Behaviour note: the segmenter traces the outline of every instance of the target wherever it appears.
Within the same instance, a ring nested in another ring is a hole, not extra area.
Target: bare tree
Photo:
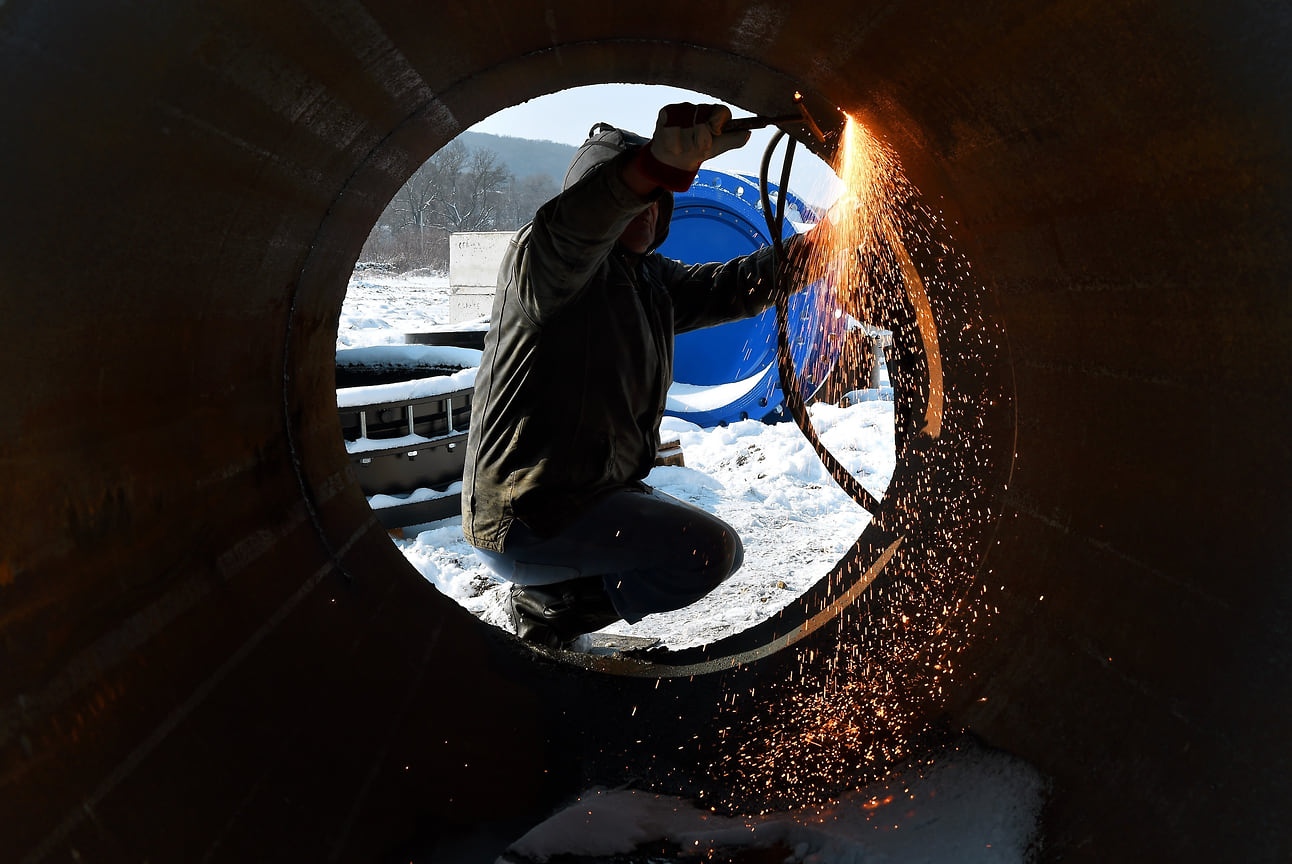
[[[442,214],[449,205],[447,201],[452,195],[463,166],[468,161],[468,151],[464,144],[455,140],[437,152],[417,169],[397,193],[391,204],[400,229],[412,229],[417,238],[419,248],[424,254],[427,230],[442,227]]]
[[[498,206],[505,194],[511,176],[492,151],[483,148],[470,151],[454,176],[443,176],[445,195],[438,204],[439,218],[437,226],[449,231],[472,231],[489,230],[496,227]]]
[[[510,230],[516,230],[531,220],[539,207],[557,194],[558,189],[552,177],[548,174],[528,175],[524,180],[516,181],[513,177],[501,216],[499,228]]]
[[[396,194],[371,232],[363,251],[366,260],[382,260],[401,267],[444,266],[447,262],[448,234],[461,231],[514,230],[529,221],[538,207],[558,191],[550,175],[532,175],[518,182],[492,150],[482,148],[473,150],[456,140],[443,147],[414,172]]]

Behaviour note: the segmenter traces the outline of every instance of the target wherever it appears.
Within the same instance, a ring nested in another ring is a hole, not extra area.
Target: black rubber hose
[[[771,206],[767,177],[772,157],[781,139],[788,137],[783,130],[778,130],[767,144],[760,167],[759,186],[763,214],[772,237],[774,273],[778,283],[776,292],[777,352],[778,372],[786,405],[793,419],[828,471],[843,490],[878,522],[878,502],[820,441],[810,420],[799,387],[788,332],[788,305],[792,291],[790,267],[781,265],[788,263],[782,236],[788,185],[796,141],[790,137],[783,163],[775,210]]]

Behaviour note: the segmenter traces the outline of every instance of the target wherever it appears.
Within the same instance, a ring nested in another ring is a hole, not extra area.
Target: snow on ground
[[[604,632],[657,638],[670,647],[683,648],[710,643],[771,617],[828,572],[869,523],[869,515],[838,488],[796,426],[791,422],[769,425],[750,420],[708,430],[677,418],[665,418],[662,437],[681,441],[685,467],[658,466],[646,481],[665,492],[718,515],[736,528],[745,545],[745,566],[709,596],[683,610],[650,616],[633,626],[621,621]],[[448,277],[421,273],[407,278],[361,270],[352,277],[340,319],[338,350],[402,343],[404,332],[421,332],[448,321]],[[396,543],[410,563],[438,589],[487,622],[507,629],[506,586],[495,579],[462,537],[460,518],[405,529]],[[881,497],[894,469],[892,402],[862,402],[845,409],[829,405],[815,405],[811,414],[820,439],[871,492]]]
[[[436,325],[448,323],[450,290],[447,275],[423,270],[398,275],[378,269],[356,270],[350,280],[338,332],[337,349],[342,349],[404,343],[403,333],[423,332]]]
[[[592,789],[512,843],[498,862],[585,862],[605,860],[643,862],[773,860],[787,864],[874,864],[891,861],[906,864],[1011,864],[1027,860],[1034,842],[1044,788],[1044,778],[1022,761],[966,739],[941,752],[930,768],[878,782],[846,795],[826,807],[754,817],[723,816],[681,798],[630,789]],[[739,852],[753,849],[778,854],[743,857]]]

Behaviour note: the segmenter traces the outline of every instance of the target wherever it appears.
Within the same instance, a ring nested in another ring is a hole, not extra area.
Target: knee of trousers
[[[739,537],[732,531],[716,532],[694,550],[701,580],[711,587],[715,587],[736,572],[743,563],[743,545]]]

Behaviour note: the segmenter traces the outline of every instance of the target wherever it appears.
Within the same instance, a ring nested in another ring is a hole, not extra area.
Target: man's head
[[[622,130],[600,121],[592,127],[587,138],[577,151],[568,168],[562,186],[567,190],[599,165],[612,159],[622,153],[645,146],[648,140],[628,130]],[[662,189],[659,198],[628,226],[620,237],[620,242],[631,251],[642,253],[658,248],[667,238],[673,207],[673,195]],[[648,222],[651,229],[650,234],[645,231]],[[646,240],[645,245],[640,244],[642,239]]]
[[[648,207],[632,220],[619,237],[619,244],[632,253],[643,254],[653,248],[656,244],[658,216],[660,208],[658,202],[652,202]]]

